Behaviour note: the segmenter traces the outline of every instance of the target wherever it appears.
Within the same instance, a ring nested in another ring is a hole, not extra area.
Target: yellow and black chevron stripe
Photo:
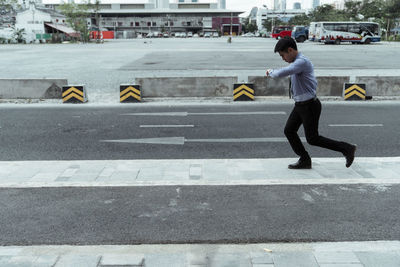
[[[74,86],[68,85],[70,86],[63,86],[62,89],[62,97],[63,103],[82,103],[87,102],[86,95],[86,93],[84,85]]]
[[[141,93],[140,86],[138,85],[120,85],[120,102],[141,102]]]
[[[347,100],[365,100],[366,98],[366,85],[364,84],[359,84],[345,83],[344,90],[344,99]]]
[[[234,84],[233,99],[235,101],[253,101],[254,99],[254,93],[255,93],[253,84]]]

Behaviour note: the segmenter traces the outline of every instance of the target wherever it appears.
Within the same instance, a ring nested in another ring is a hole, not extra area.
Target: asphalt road
[[[286,140],[283,133],[284,126],[293,104],[288,102],[283,104],[271,103],[180,106],[129,105],[111,106],[76,106],[42,107],[16,106],[0,107],[0,160],[6,161],[25,160],[106,160],[129,159],[184,159],[229,158],[279,158],[296,157]],[[323,108],[320,124],[320,135],[332,138],[358,144],[357,156],[368,157],[380,157],[399,156],[400,147],[398,115],[399,102],[381,102],[348,103],[338,102],[323,102]],[[339,153],[306,145],[313,157],[341,157]],[[304,136],[302,128],[299,136]],[[119,140],[111,142],[104,141]]]
[[[400,240],[400,225],[397,221],[400,215],[399,204],[400,186],[352,185],[333,185],[277,186],[217,186],[97,188],[0,189],[0,245],[37,245],[64,244],[77,245],[167,243],[238,243],[342,241]]]

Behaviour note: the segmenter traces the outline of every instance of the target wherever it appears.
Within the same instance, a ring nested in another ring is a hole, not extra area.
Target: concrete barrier
[[[276,78],[274,79],[269,77],[263,76],[249,76],[248,81],[250,83],[254,84],[255,96],[280,96],[289,95],[289,78],[285,77],[286,78]]]
[[[356,79],[356,83],[366,83],[366,95],[371,96],[400,96],[400,76],[357,76]]]
[[[344,83],[348,83],[351,77],[347,76],[319,76],[317,77],[316,77],[318,84],[317,91],[317,95],[320,96],[343,96],[343,89]]]
[[[62,90],[62,86],[66,85],[68,84],[67,79],[0,79],[0,98],[7,99],[61,99]]]
[[[289,78],[272,78],[264,76],[249,76],[249,83],[254,83],[255,93],[256,96],[284,96],[289,94]],[[317,94],[320,96],[342,96],[343,90],[343,85],[345,82],[349,82],[350,76],[320,76],[316,78],[318,82]]]
[[[140,85],[142,89],[142,97],[227,97],[232,96],[233,83],[237,83],[237,77],[165,77],[163,78],[136,78],[135,83]]]

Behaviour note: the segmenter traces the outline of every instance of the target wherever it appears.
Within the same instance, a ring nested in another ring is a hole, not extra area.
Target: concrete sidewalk
[[[62,267],[66,266],[73,267],[137,266],[156,267],[258,267],[346,267],[400,267],[400,241],[376,241],[374,242],[349,242],[327,243],[279,243],[232,245],[149,245],[127,246],[40,246],[18,247],[0,247],[0,266],[13,266]]]
[[[178,185],[263,185],[286,184],[400,184],[400,157],[380,158],[357,158],[350,168],[345,168],[345,158],[313,158],[313,170],[288,170],[287,165],[298,160],[294,158],[260,159],[194,159],[172,160],[117,160],[95,161],[4,161],[0,162],[0,187],[54,187],[75,186],[80,187],[103,186],[135,186]]]

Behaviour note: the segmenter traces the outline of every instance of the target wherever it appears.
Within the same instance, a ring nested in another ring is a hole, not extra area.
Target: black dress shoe
[[[344,155],[346,159],[346,167],[349,168],[352,164],[354,160],[355,154],[357,147],[356,145],[349,145],[352,147],[345,153],[344,154]]]
[[[311,169],[312,167],[312,163],[311,158],[307,159],[300,159],[295,163],[288,166],[289,169]]]

